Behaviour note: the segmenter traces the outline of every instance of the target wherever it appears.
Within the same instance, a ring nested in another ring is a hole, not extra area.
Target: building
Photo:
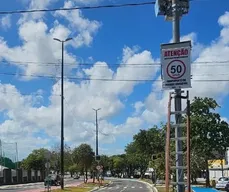
[[[225,159],[221,160],[220,159],[214,160],[209,161],[209,173],[210,179],[214,179],[217,180],[221,177],[223,176],[225,177],[229,177],[229,149],[228,147],[225,155]]]

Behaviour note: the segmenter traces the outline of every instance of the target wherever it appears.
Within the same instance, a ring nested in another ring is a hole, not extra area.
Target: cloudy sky
[[[102,108],[98,113],[99,119],[99,153],[108,154],[122,153],[127,143],[131,142],[132,136],[142,129],[146,129],[161,122],[165,122],[168,98],[168,92],[163,91],[160,79],[160,69],[158,64],[160,56],[160,44],[170,42],[172,37],[172,25],[162,17],[155,17],[153,4],[144,6],[107,9],[63,11],[27,14],[0,15],[0,68],[0,112],[0,137],[4,145],[5,153],[12,157],[14,145],[9,143],[18,143],[19,159],[26,157],[33,149],[43,147],[49,148],[60,141],[60,80],[61,44],[53,40],[53,38],[65,39],[72,36],[73,40],[65,44],[65,80],[64,84],[65,124],[65,142],[72,146],[85,142],[94,146],[95,142],[95,113],[91,108]],[[229,12],[227,12],[226,0],[222,0],[222,4],[215,4],[212,0],[206,1],[196,0],[191,2],[190,13],[182,18],[181,25],[181,32],[182,40],[192,40],[192,88],[190,89],[191,97],[198,96],[215,97],[221,106],[219,112],[226,121],[229,117],[228,115],[229,71]],[[8,0],[1,3],[1,11],[32,9],[65,8],[80,6],[112,4],[140,2],[136,0],[61,0]],[[121,80],[141,80],[144,79],[153,81],[118,81]],[[113,79],[113,81],[98,81],[98,79]],[[211,80],[227,80],[221,82]],[[200,82],[194,80],[207,80]]]

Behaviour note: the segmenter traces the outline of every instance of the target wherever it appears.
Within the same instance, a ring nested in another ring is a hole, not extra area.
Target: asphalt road
[[[0,192],[37,192],[44,191],[45,187],[44,189],[44,182],[38,182],[40,183],[35,183],[25,184],[15,185],[1,186],[0,188]],[[83,181],[83,177],[79,178],[81,179],[76,179],[68,178],[70,179],[65,179],[65,185],[71,184],[75,184],[80,183]]]
[[[116,192],[153,192],[152,188],[148,185],[144,183],[138,182],[140,181],[132,180],[121,179],[119,180],[113,180],[113,183],[107,187],[103,188],[97,191],[105,192],[109,191]]]

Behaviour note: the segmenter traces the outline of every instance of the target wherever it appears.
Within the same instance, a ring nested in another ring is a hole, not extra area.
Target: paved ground
[[[107,187],[103,188],[97,191],[105,192],[107,191],[118,192],[153,192],[152,188],[148,185],[135,180],[131,180],[121,179],[119,180],[113,180],[113,183]]]
[[[37,192],[44,191],[44,182],[40,182],[40,183],[21,184],[19,185],[3,186],[0,187],[0,192]],[[65,184],[66,186],[71,185],[78,185],[82,183],[83,182],[83,178],[77,179],[79,180],[69,178],[65,180]],[[58,186],[59,187],[54,187],[53,185],[52,189],[61,188]]]

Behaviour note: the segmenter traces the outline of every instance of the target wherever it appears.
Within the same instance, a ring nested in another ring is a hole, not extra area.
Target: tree
[[[94,153],[90,145],[86,144],[81,144],[81,145],[74,149],[73,152],[73,158],[76,164],[77,163],[86,173],[86,182],[87,180],[87,174],[88,170],[92,165],[92,164],[94,157]]]
[[[51,163],[51,167],[55,172],[59,173],[60,169],[60,156],[61,158],[60,151],[61,149],[60,144],[55,144],[51,150],[51,157],[50,159]],[[65,143],[64,150],[64,170],[67,171],[68,171],[70,166],[74,165],[73,159],[72,152],[71,148],[66,144]]]
[[[112,160],[113,166],[113,174],[116,175],[120,176],[121,174],[125,173],[127,168],[126,155],[124,154],[120,155],[115,155],[109,158],[113,159]]]
[[[192,176],[196,174],[197,168],[204,168],[206,171],[206,186],[210,186],[209,175],[209,165],[208,161],[217,157],[217,155],[224,150],[226,146],[229,146],[229,131],[228,124],[222,121],[219,114],[214,111],[219,107],[219,106],[215,100],[211,98],[203,98],[195,97],[191,105],[191,150],[193,155],[192,157],[196,156],[196,157],[204,159],[204,161],[197,164],[195,161],[192,161],[192,165],[194,169],[191,169]]]
[[[148,168],[149,163],[151,160],[153,155],[160,153],[164,151],[165,143],[165,126],[163,125],[162,124],[162,128],[159,129],[156,125],[152,128],[147,130],[140,130],[140,132],[133,137],[133,142],[127,146],[125,152],[126,150],[127,157],[131,165],[132,173],[134,168],[135,170],[136,168],[140,169],[141,175],[141,177],[143,177],[147,168]]]
[[[29,154],[29,156],[25,159],[24,159],[22,163],[22,167],[27,170],[33,169],[34,170],[45,170],[45,162],[46,164],[45,154],[50,151],[46,150],[48,149],[41,148],[42,149],[33,150],[31,154]]]
[[[69,167],[68,169],[71,175],[72,178],[73,175],[74,174],[80,171],[80,169],[79,165],[75,164],[70,166]]]
[[[16,169],[16,163],[13,162],[10,158],[6,157],[1,157],[1,165],[6,167],[10,169]]]
[[[107,172],[110,168],[109,157],[105,155],[101,155],[100,158],[100,165],[104,166],[103,167],[103,173]]]
[[[161,153],[157,155],[153,156],[152,160],[150,161],[149,166],[154,169],[154,173],[157,179],[159,179],[164,180],[165,176],[165,152]],[[172,160],[171,156],[170,157]],[[172,169],[171,172],[172,174]]]

